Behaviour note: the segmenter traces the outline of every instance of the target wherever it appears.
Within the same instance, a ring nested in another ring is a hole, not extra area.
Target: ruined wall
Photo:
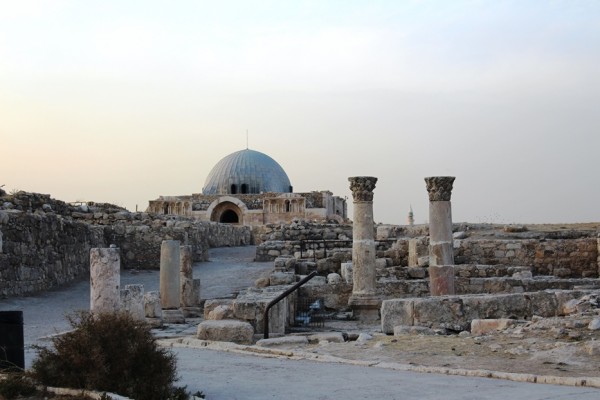
[[[198,221],[182,217],[173,217],[159,216],[146,213],[138,213],[120,212],[115,214],[95,213],[78,213],[74,215],[77,220],[85,220],[95,226],[100,226],[103,230],[106,243],[115,244],[121,249],[121,262],[123,267],[127,269],[158,269],[160,264],[160,248],[163,240],[179,240],[182,245],[192,245],[192,260],[195,262],[208,260],[208,249],[213,247],[240,246],[252,244],[252,233],[249,227]]]
[[[455,242],[455,263],[460,264],[466,263],[473,264],[486,264],[490,265],[501,264],[509,265],[530,266],[534,275],[553,275],[559,277],[598,277],[598,246],[595,238],[580,238],[576,239],[554,239],[494,240],[463,240]]]
[[[94,247],[106,247],[102,228],[92,227],[84,223],[71,220],[55,214],[28,213],[17,210],[0,211],[0,230],[3,238],[0,250],[0,297],[14,296],[44,290],[62,285],[89,274],[89,250]]]
[[[194,261],[207,260],[208,248],[215,247],[248,245],[252,243],[252,231],[247,227],[195,221],[184,217],[157,216],[145,213],[132,213],[112,205],[89,203],[75,206],[53,199],[48,195],[20,192],[14,195],[0,194],[0,297],[16,296],[49,289],[89,275],[89,250],[95,247],[107,247],[114,243],[121,249],[121,264],[123,268],[150,269],[159,269],[160,247],[163,240],[173,239],[192,246]]]

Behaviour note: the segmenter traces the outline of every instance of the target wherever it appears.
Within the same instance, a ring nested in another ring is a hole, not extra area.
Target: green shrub
[[[33,377],[44,385],[77,388],[112,392],[135,399],[144,400],[165,400],[182,391],[173,385],[176,380],[176,358],[171,352],[158,346],[147,325],[142,321],[135,320],[126,314],[92,314],[88,312],[81,312],[67,317],[74,330],[53,339],[53,349],[40,347],[38,357],[34,360],[32,370]]]

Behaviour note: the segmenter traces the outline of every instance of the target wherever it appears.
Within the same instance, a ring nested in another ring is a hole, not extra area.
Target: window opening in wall
[[[286,200],[285,203],[285,212],[289,213],[291,211],[290,202],[291,201]]]
[[[242,184],[241,187],[241,193],[243,194],[247,194],[248,192],[248,185],[246,184]]]
[[[233,194],[237,194],[237,185],[233,184],[231,186],[230,193]]]
[[[165,214],[169,214],[169,206],[168,204],[164,204],[163,213]]]

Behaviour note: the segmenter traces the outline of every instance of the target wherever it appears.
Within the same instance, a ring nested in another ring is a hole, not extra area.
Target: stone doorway
[[[211,221],[216,222],[234,224],[242,224],[242,212],[240,208],[235,204],[229,201],[225,201],[217,205],[213,211],[211,215]]]

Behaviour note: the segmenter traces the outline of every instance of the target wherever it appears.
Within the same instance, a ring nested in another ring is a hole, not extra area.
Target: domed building
[[[246,149],[231,154],[220,160],[208,174],[201,193],[184,196],[162,196],[149,202],[148,212],[193,217],[199,220],[238,224],[253,226],[274,223],[288,223],[295,219],[302,219],[323,221],[333,219],[341,222],[347,220],[347,207],[345,199],[335,196],[329,191],[316,191],[304,193],[293,193],[293,188],[285,171],[275,160],[262,152]]]

